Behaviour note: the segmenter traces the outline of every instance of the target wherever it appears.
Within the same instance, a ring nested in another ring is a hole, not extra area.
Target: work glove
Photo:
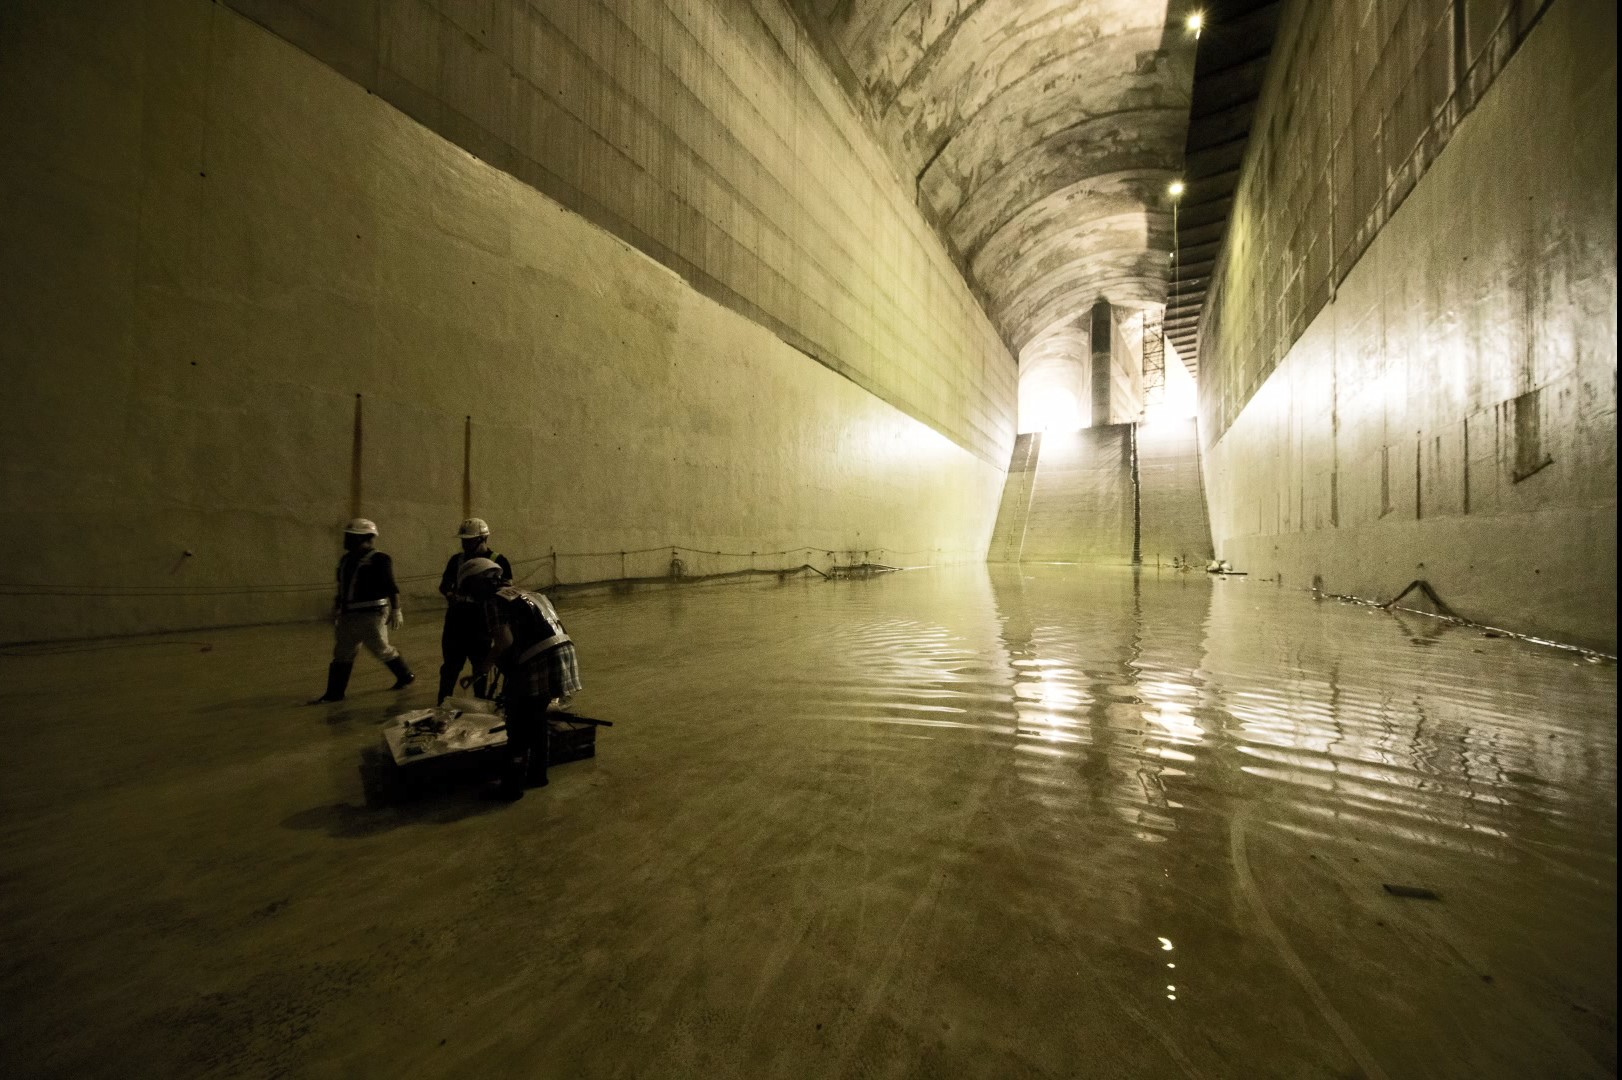
[[[391,611],[388,620],[388,625],[390,629],[398,630],[404,623],[403,610],[398,607],[394,607]]]

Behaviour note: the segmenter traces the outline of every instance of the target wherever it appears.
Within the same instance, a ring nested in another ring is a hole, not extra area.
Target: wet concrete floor
[[[0,670],[6,749],[0,760],[0,1005],[6,1018],[0,1072],[7,1077],[1588,1077],[1616,1073],[1616,675],[1614,665],[1415,616],[1394,616],[1241,579],[1028,566],[906,572],[869,580],[710,587],[564,600],[587,688],[577,708],[613,722],[596,759],[558,767],[551,786],[507,807],[458,788],[405,807],[367,810],[356,765],[390,711],[429,704],[437,649],[436,612],[418,610],[398,639],[423,678],[403,695],[364,657],[345,705],[297,707],[320,689],[329,630],[315,624],[5,651]],[[1439,900],[1391,896],[1385,883],[1431,889]]]

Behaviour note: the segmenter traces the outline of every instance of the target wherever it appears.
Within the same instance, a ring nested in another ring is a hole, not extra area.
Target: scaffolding
[[[1165,346],[1163,314],[1146,311],[1144,315],[1142,344],[1143,404],[1146,409],[1164,403],[1166,382]]]

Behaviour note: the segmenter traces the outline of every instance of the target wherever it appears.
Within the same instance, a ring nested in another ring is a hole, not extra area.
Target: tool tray
[[[567,712],[555,711],[548,714],[550,734],[549,739],[548,766],[594,757],[596,732],[599,722],[585,721]]]
[[[383,731],[382,745],[362,754],[361,775],[367,805],[386,805],[415,794],[455,786],[467,780],[488,775],[494,757],[507,743],[505,718],[494,710],[498,703],[481,699],[452,699],[439,708],[417,710],[394,717]],[[552,766],[594,757],[596,728],[612,724],[560,710],[549,711],[548,765]]]
[[[394,764],[403,768],[415,768],[433,760],[461,754],[493,750],[506,744],[504,719],[495,713],[450,707],[411,711],[396,717],[384,730],[383,741]]]
[[[495,750],[507,743],[505,719],[496,713],[450,707],[407,712],[397,717],[384,731],[384,742],[395,765],[406,768],[453,755]],[[547,714],[549,730],[549,764],[557,764],[594,757],[596,728],[611,724],[555,709]]]

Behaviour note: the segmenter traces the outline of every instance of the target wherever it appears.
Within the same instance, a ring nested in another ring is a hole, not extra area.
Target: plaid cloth
[[[572,642],[567,642],[544,652],[528,661],[503,672],[506,685],[505,692],[508,698],[529,698],[544,701],[565,700],[579,692],[582,687],[578,670],[576,651]]]

